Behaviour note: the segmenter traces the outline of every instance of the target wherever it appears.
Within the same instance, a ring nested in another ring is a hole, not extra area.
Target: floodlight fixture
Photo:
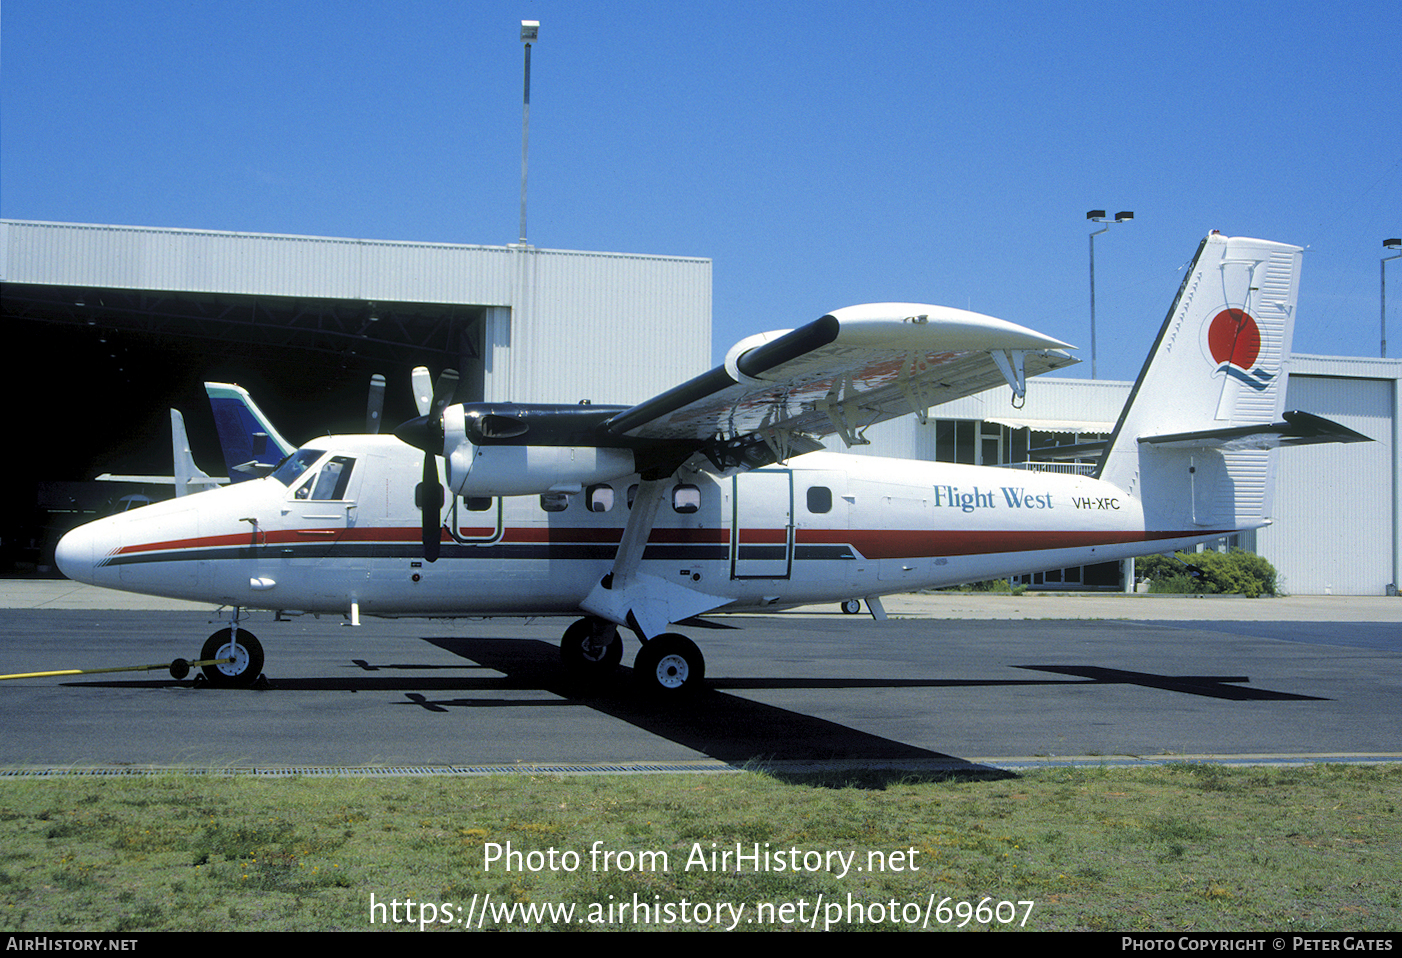
[[[1398,253],[1391,256],[1382,257],[1380,264],[1381,279],[1380,304],[1380,358],[1386,358],[1386,265],[1388,261],[1402,257],[1402,253]],[[1387,249],[1397,249],[1402,248],[1402,238],[1388,238],[1383,241],[1383,246]]]
[[[1092,379],[1097,378],[1097,358],[1095,296],[1094,242],[1095,237],[1107,231],[1111,225],[1133,220],[1135,214],[1131,211],[1121,211],[1116,213],[1113,221],[1108,221],[1106,210],[1091,210],[1086,213],[1087,220],[1096,223],[1107,223],[1100,229],[1090,234],[1089,241],[1090,291],[1090,307],[1091,365]]]
[[[523,248],[527,246],[527,184],[530,94],[531,54],[532,43],[538,40],[539,21],[522,20],[521,24],[520,39],[524,46],[523,118],[520,219],[520,229],[519,234],[520,244]]]

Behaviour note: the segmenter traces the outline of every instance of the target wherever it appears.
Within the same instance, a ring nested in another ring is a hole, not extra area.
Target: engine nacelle
[[[621,478],[636,472],[631,450],[593,447],[528,446],[508,445],[477,446],[465,441],[449,455],[449,485],[453,493],[464,497],[529,495],[550,492],[578,493],[587,485]]]
[[[454,495],[469,497],[531,495],[552,492],[578,493],[590,484],[615,480],[637,472],[632,450],[584,445],[476,444],[468,436],[469,427],[480,433],[480,425],[466,421],[461,405],[444,410],[443,421],[448,487]]]

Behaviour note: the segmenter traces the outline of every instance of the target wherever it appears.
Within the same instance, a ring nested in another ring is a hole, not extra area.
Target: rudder
[[[1166,435],[1268,425],[1279,421],[1284,408],[1286,379],[1302,255],[1300,247],[1257,239],[1225,237],[1215,232],[1203,240],[1109,441],[1097,475],[1142,500],[1150,527],[1229,531],[1260,526],[1269,521],[1275,457],[1269,449],[1147,447],[1141,440]]]

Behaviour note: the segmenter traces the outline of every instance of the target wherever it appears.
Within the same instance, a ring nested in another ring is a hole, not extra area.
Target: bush
[[[1277,594],[1277,573],[1273,566],[1261,556],[1234,547],[1228,552],[1205,551],[1200,553],[1180,552],[1172,556],[1158,555],[1137,560],[1139,572],[1151,581],[1150,592],[1159,593],[1237,594],[1253,597]],[[1186,565],[1194,566],[1202,573],[1196,576]]]
[[[1009,579],[1004,578],[963,584],[955,586],[944,587],[928,591],[947,592],[985,592],[1009,594],[1019,596],[1025,593],[1028,588],[1025,584],[1012,584]]]

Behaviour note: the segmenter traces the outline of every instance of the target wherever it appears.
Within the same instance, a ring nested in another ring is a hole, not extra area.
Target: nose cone
[[[444,433],[441,414],[430,414],[403,423],[394,430],[394,435],[407,444],[436,455],[443,454]]]
[[[94,583],[94,578],[96,537],[93,528],[93,522],[70,531],[61,538],[56,547],[56,561],[61,572],[68,578],[79,582]]]

